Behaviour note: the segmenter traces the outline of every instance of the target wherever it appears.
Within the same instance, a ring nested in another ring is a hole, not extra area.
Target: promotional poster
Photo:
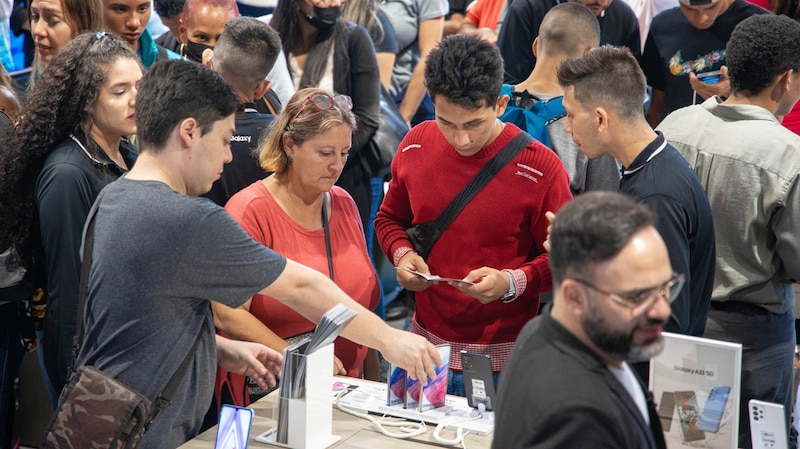
[[[732,343],[668,333],[664,333],[665,345],[663,352],[650,361],[650,388],[653,393],[667,445],[671,449],[690,447],[714,449],[736,449],[738,432],[741,364],[742,350],[741,345]]]

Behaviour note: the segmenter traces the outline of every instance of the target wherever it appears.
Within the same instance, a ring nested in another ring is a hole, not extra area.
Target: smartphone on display
[[[229,405],[222,405],[220,415],[214,449],[246,449],[248,446],[250,433],[253,417],[253,410],[248,408],[240,407]]]
[[[730,392],[731,388],[727,386],[719,386],[711,389],[702,411],[698,425],[698,429],[707,432],[714,433],[718,432]]]
[[[478,408],[478,404],[483,403],[487,411],[493,410],[496,401],[496,384],[495,386],[490,356],[486,354],[475,353],[462,350],[460,353],[465,391],[469,406],[474,408]]]
[[[714,71],[701,73],[696,74],[697,78],[705,83],[710,84],[715,84],[719,82],[722,75],[722,70],[718,70]]]
[[[663,432],[666,433],[670,431],[673,419],[675,407],[675,397],[673,392],[663,392],[658,407],[658,412]]]
[[[788,449],[787,427],[785,414],[783,405],[755,400],[750,400],[748,404],[748,412],[751,431],[751,439],[753,449]]]
[[[683,440],[687,442],[695,441],[705,439],[705,433],[697,427],[700,419],[700,413],[697,401],[695,391],[678,391],[674,393],[674,397],[682,432]]]

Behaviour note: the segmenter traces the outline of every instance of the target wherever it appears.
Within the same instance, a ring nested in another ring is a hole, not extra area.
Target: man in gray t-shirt
[[[192,362],[170,404],[158,416],[137,447],[167,449],[176,447],[198,434],[204,413],[210,404],[216,363],[229,370],[273,385],[281,355],[260,344],[230,340],[215,335],[209,301],[216,301],[236,309],[256,292],[275,297],[315,322],[335,304],[343,303],[358,314],[343,331],[342,336],[381,351],[388,360],[409,370],[414,378],[435,377],[435,366],[442,363],[435,348],[422,337],[394,329],[351,299],[322,274],[287,259],[254,241],[220,208],[208,200],[194,197],[208,191],[231,157],[229,142],[235,130],[234,117],[242,104],[234,92],[216,73],[196,63],[172,61],[155,65],[140,82],[136,107],[137,131],[141,153],[132,171],[103,191],[98,199],[85,324],[86,333],[77,364],[95,366],[155,400],[199,338]]]

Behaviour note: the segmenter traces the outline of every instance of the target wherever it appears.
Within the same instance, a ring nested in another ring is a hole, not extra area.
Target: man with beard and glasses
[[[686,287],[677,297],[671,308],[671,315],[665,326],[665,331],[702,337],[706,325],[714,280],[715,260],[715,244],[712,212],[704,190],[695,173],[678,151],[666,142],[663,135],[653,131],[646,121],[642,106],[646,91],[645,77],[633,55],[625,48],[604,46],[589,51],[580,58],[567,59],[558,69],[557,78],[564,91],[563,106],[567,114],[563,129],[572,136],[579,149],[591,159],[607,154],[612,155],[623,167],[619,190],[649,207],[655,214],[654,225],[666,244],[672,269],[685,275]],[[648,377],[648,364],[638,364],[635,368],[645,382]]]
[[[664,344],[661,332],[670,314],[670,302],[676,298],[683,285],[683,275],[672,272],[666,246],[655,228],[655,218],[647,207],[624,195],[613,192],[588,192],[563,207],[553,221],[549,240],[551,248],[549,262],[552,273],[554,301],[552,308],[528,323],[521,332],[503,372],[496,411],[493,448],[568,448],[591,447],[616,448],[666,448],[664,438],[652,399],[630,367],[630,363],[648,360],[660,352]]]

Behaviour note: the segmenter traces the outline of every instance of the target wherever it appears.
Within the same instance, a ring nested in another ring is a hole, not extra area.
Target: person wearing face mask
[[[279,33],[295,89],[314,87],[351,96],[358,126],[353,133],[350,155],[336,184],[345,189],[355,200],[364,228],[372,227],[369,216],[372,195],[369,175],[361,171],[360,154],[376,130],[379,122],[380,80],[378,65],[372,40],[365,29],[341,18],[342,0],[279,0],[270,25]]]
[[[179,39],[181,44],[180,54],[187,59],[198,63],[202,62],[202,55],[204,50],[213,48],[225,28],[226,23],[231,19],[239,16],[238,6],[234,0],[187,0],[184,5],[182,14],[178,22]]]

